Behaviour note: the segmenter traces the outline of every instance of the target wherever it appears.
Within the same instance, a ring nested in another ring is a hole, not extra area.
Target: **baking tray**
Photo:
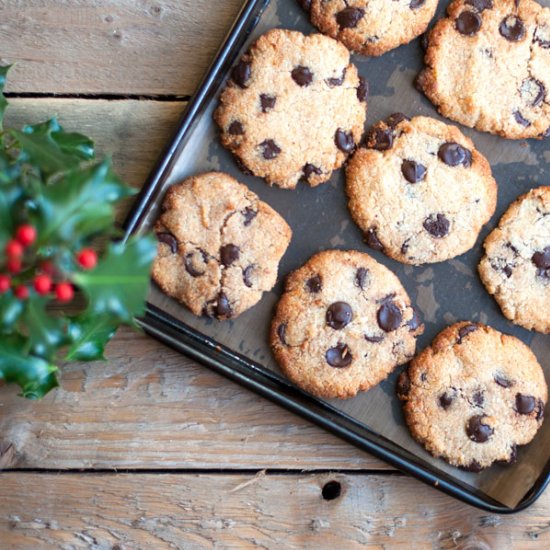
[[[427,329],[418,341],[418,349],[425,347],[442,328],[458,320],[478,321],[520,338],[533,349],[550,380],[550,337],[529,332],[508,322],[481,284],[475,269],[482,253],[482,241],[514,198],[548,179],[548,154],[545,141],[512,141],[462,128],[489,160],[499,186],[498,205],[493,219],[483,230],[473,250],[448,262],[417,267],[406,266],[366,247],[362,234],[348,215],[342,170],[336,172],[330,181],[314,189],[302,184],[294,191],[270,188],[262,179],[240,173],[230,153],[220,146],[212,114],[231,67],[257,37],[274,26],[310,33],[315,31],[295,0],[247,0],[224,43],[187,108],[176,133],[145,184],[125,224],[126,235],[149,231],[158,213],[159,205],[168,187],[192,174],[217,169],[234,175],[280,213],[293,228],[293,240],[280,265],[278,283],[272,292],[264,294],[260,303],[236,319],[222,322],[193,316],[186,308],[161,293],[152,282],[145,316],[137,321],[148,333],[216,371],[334,433],[409,474],[469,504],[496,513],[513,513],[530,506],[542,493],[550,480],[550,420],[545,422],[531,445],[520,448],[517,464],[510,466],[494,466],[479,474],[464,472],[432,457],[412,439],[406,427],[394,389],[399,369],[379,386],[348,401],[320,400],[298,389],[280,374],[268,346],[268,327],[285,275],[305,262],[315,252],[329,248],[365,250],[396,273],[421,312]],[[410,116],[420,114],[440,118],[434,108],[413,86],[414,77],[422,67],[423,53],[418,39],[376,59],[353,55],[353,61],[371,86],[367,126],[399,110]],[[440,2],[437,17],[441,16],[449,2]]]

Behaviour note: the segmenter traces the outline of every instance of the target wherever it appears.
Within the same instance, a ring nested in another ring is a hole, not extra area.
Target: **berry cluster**
[[[32,245],[37,241],[37,233],[36,228],[29,224],[25,224],[18,227],[13,238],[6,243],[5,250],[6,258],[5,263],[6,273],[0,273],[0,294],[6,293],[13,288],[14,295],[21,300],[25,300],[30,296],[31,286],[38,295],[45,296],[53,293],[59,302],[70,302],[74,296],[74,290],[73,286],[56,266],[52,260],[44,260],[35,265],[38,260],[32,253]],[[75,257],[76,264],[83,269],[90,270],[96,266],[98,260],[96,252],[92,249],[87,248],[79,251]],[[27,262],[24,261],[27,255]]]

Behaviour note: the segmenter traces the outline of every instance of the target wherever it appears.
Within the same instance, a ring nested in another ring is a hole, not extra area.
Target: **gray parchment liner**
[[[214,100],[189,134],[178,153],[178,159],[162,190],[161,197],[168,186],[192,174],[210,170],[221,170],[232,174],[272,206],[286,219],[293,229],[293,240],[280,266],[278,283],[273,292],[265,294],[261,302],[235,320],[223,322],[194,317],[182,306],[165,296],[152,284],[148,299],[151,303],[178,319],[268,368],[278,371],[268,345],[268,329],[273,309],[281,292],[283,276],[303,264],[314,252],[329,248],[354,249],[368,252],[396,273],[422,313],[426,328],[425,334],[418,341],[418,350],[424,348],[441,329],[457,320],[472,320],[488,324],[501,331],[517,336],[532,348],[550,381],[550,336],[531,333],[516,326],[506,320],[491,297],[485,291],[477,275],[476,267],[482,254],[482,241],[512,201],[530,188],[550,183],[547,167],[550,162],[547,141],[511,141],[461,127],[491,163],[499,187],[497,213],[483,230],[473,250],[448,262],[418,267],[404,266],[365,246],[362,235],[348,215],[342,170],[334,174],[331,181],[313,190],[302,184],[294,191],[270,188],[260,179],[243,175],[237,168],[230,154],[219,145],[212,114],[218,100]],[[346,401],[331,400],[331,404],[429,463],[508,506],[514,507],[531,487],[546,464],[550,443],[550,419],[546,421],[533,442],[519,450],[518,463],[512,466],[495,466],[479,474],[465,473],[429,456],[411,437],[404,423],[399,402],[394,391],[397,370],[389,379],[368,392]],[[432,105],[413,88],[413,80],[422,66],[423,51],[417,40],[379,58],[352,57],[361,74],[368,79],[371,91],[367,122],[368,126],[397,110],[411,116],[423,114],[441,119]],[[282,27],[310,33],[313,29],[294,0],[272,0],[244,49],[257,37],[270,28]],[[157,215],[157,206],[148,213],[139,229],[148,230]],[[438,11],[439,17],[449,2],[442,2]],[[550,0],[542,0],[541,4],[549,6]]]

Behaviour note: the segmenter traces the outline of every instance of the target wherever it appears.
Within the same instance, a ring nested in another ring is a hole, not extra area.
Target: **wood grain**
[[[192,94],[202,75],[214,56],[237,13],[243,4],[243,0],[176,1],[168,0],[73,0],[69,2],[36,0],[5,0],[0,3],[0,50],[3,63],[18,62],[10,74],[7,91],[22,92],[72,94],[122,94],[143,95],[170,94],[185,96]]]
[[[279,549],[309,549],[412,548],[440,549],[485,550],[547,548],[550,544],[550,493],[545,494],[529,511],[508,517],[492,515],[460,504],[449,498],[402,476],[322,475],[174,475],[170,474],[142,475],[66,475],[12,474],[2,474],[0,490],[0,532],[4,550],[67,549],[171,549],[194,550],[215,548],[232,549],[260,548]],[[332,500],[323,500],[322,488],[329,481],[338,481],[341,487],[341,496]]]

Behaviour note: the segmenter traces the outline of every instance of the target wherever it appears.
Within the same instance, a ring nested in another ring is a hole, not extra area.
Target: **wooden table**
[[[550,490],[527,512],[508,517],[491,515],[462,504],[395,471],[383,463],[213,373],[142,334],[122,329],[108,348],[109,363],[64,366],[59,389],[37,403],[17,397],[14,388],[0,388],[0,495],[0,549],[95,549],[310,548],[409,547],[453,549],[549,548],[550,544]],[[37,122],[55,113],[67,128],[91,134],[102,153],[112,153],[119,173],[136,187],[140,186],[175,127],[187,101],[243,0],[70,0],[6,0],[0,3],[0,54],[5,62],[19,62],[10,74],[8,123]],[[341,494],[333,490],[332,480],[340,484]]]

